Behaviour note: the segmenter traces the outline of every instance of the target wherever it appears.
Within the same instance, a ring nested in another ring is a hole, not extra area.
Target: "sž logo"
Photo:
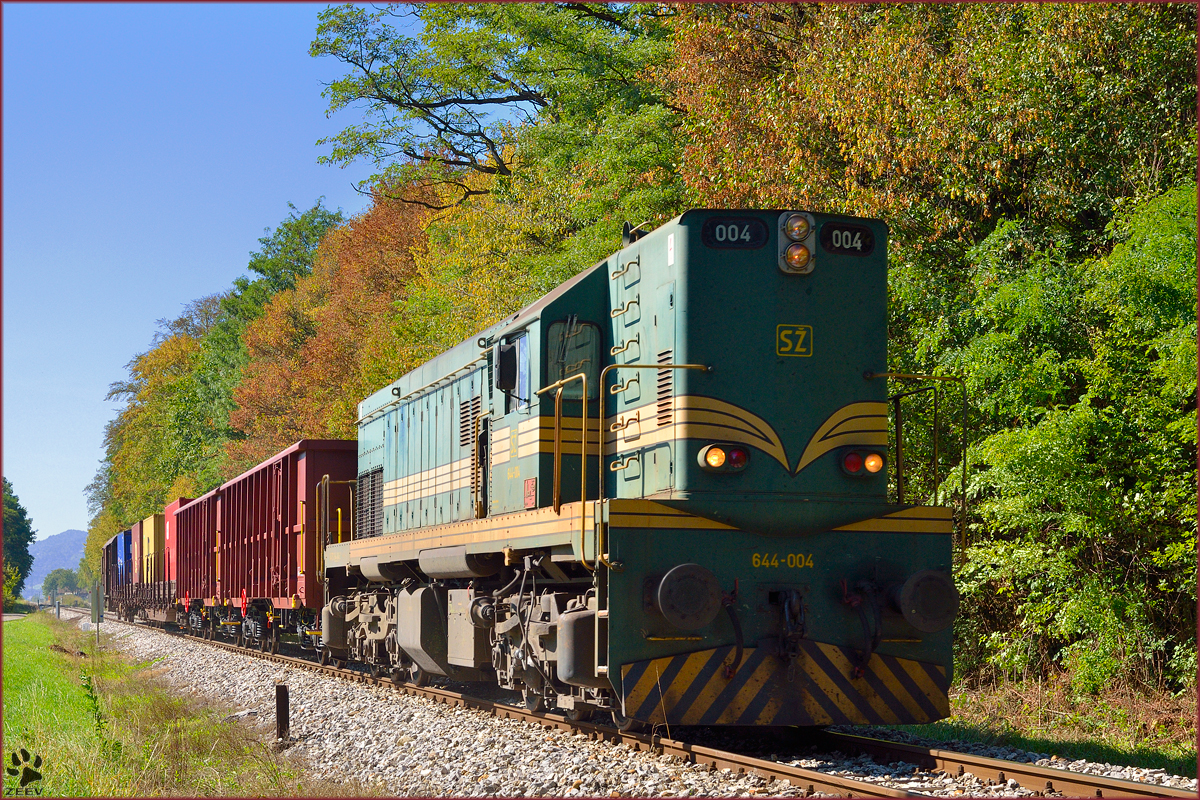
[[[4,786],[4,797],[31,796],[37,796],[41,794],[41,787],[29,785],[41,781],[42,775],[40,771],[43,761],[40,755],[33,756],[31,761],[31,755],[24,747],[18,751],[11,753],[11,766],[7,767],[5,771],[8,776],[21,779],[18,786]]]

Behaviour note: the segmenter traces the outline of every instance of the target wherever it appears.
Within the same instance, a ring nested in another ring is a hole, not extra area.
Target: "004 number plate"
[[[765,245],[769,237],[767,225],[758,219],[741,217],[715,217],[707,220],[702,227],[701,235],[703,244],[710,248],[733,249],[756,249]]]

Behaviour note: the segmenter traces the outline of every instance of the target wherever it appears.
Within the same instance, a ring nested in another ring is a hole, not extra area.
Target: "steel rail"
[[[929,748],[840,732],[823,731],[818,735],[829,747],[853,750],[877,758],[912,763],[925,769],[956,775],[969,773],[981,779],[1004,783],[1011,778],[1027,789],[1044,793],[1055,792],[1070,797],[1143,797],[1196,798],[1196,792],[1148,783],[1095,775],[935,748]]]
[[[820,793],[850,797],[929,797],[927,793],[905,790],[694,744],[650,734],[623,731],[611,726],[572,720],[557,712],[537,712],[436,687],[420,687],[385,677],[375,678],[367,673],[290,656],[274,654],[182,633],[171,634],[221,649],[370,685],[388,686],[401,693],[448,705],[482,710],[503,719],[514,719],[542,725],[548,728],[585,734],[592,740],[624,744],[634,750],[675,756],[683,761],[735,773],[757,775],[770,783],[781,780],[805,789],[806,794]],[[831,750],[853,750],[887,762],[902,761],[930,770],[958,776],[968,772],[982,780],[1003,783],[1010,779],[1041,796],[1051,793],[1069,797],[1196,798],[1196,792],[1159,785],[1095,775],[877,739],[861,735],[818,731],[810,742]]]

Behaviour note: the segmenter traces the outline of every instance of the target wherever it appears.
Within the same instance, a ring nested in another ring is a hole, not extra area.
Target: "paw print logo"
[[[11,766],[5,770],[8,775],[14,777],[20,776],[20,787],[24,787],[33,782],[41,780],[42,774],[38,771],[44,762],[40,755],[35,756],[31,767],[30,764],[30,753],[22,747],[19,751],[11,754]]]

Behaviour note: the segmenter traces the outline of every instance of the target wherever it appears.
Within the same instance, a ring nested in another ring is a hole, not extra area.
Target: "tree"
[[[33,528],[27,511],[20,502],[9,480],[3,477],[3,502],[4,506],[3,529],[3,554],[5,567],[15,571],[15,578],[6,569],[5,580],[5,588],[12,582],[11,592],[14,598],[19,597],[33,563],[33,558],[29,552],[29,547],[36,537],[36,532]]]
[[[77,592],[80,588],[79,578],[75,571],[63,568],[59,568],[50,572],[45,579],[42,586],[42,591],[45,596],[49,597],[56,593],[71,592]]]
[[[229,441],[227,471],[231,476],[300,438],[354,438],[357,401],[393,378],[402,367],[396,355],[403,345],[393,336],[391,311],[415,274],[414,252],[425,247],[422,229],[427,213],[422,209],[377,195],[371,209],[328,233],[313,256],[311,274],[298,277],[293,288],[279,290],[264,307],[262,316],[247,325],[243,338],[248,358],[233,396],[236,406],[230,422],[246,432],[246,438]]]
[[[566,2],[561,4],[503,4],[396,6],[373,10],[347,5],[325,9],[309,52],[314,56],[333,56],[350,67],[350,73],[326,86],[330,114],[352,105],[365,105],[365,121],[319,143],[333,145],[323,162],[341,164],[365,158],[379,170],[363,187],[398,189],[433,184],[448,187],[437,208],[492,191],[492,183],[465,181],[470,173],[507,179],[535,162],[522,151],[531,146],[556,155],[554,170],[568,168],[593,145],[626,144],[606,149],[610,157],[640,150],[636,129],[660,128],[672,122],[653,110],[668,111],[662,92],[648,77],[647,70],[664,63],[670,54],[667,20],[674,13],[662,6],[642,5],[598,6]],[[418,36],[403,35],[395,25],[422,29]],[[663,137],[648,136],[652,148]],[[407,198],[428,204],[429,198]]]

